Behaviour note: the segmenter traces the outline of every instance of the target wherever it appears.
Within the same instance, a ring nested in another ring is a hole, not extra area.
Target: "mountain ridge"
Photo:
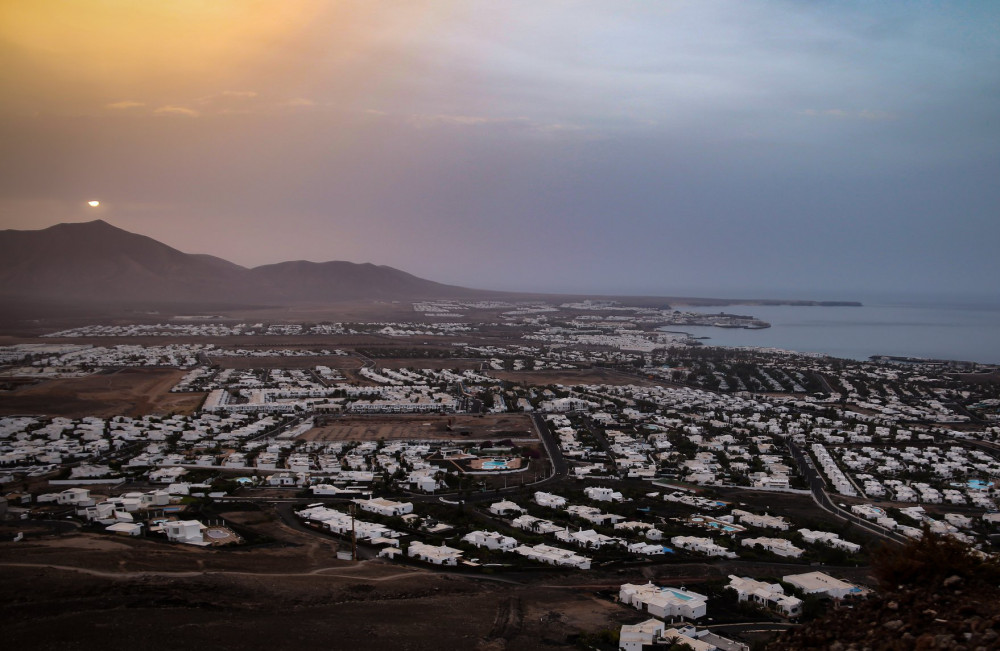
[[[460,297],[494,293],[429,281],[389,266],[341,261],[315,262],[300,260],[248,268],[208,254],[187,254],[149,237],[123,230],[102,220],[58,224],[38,231],[0,230],[0,296],[57,300],[78,300],[217,303],[221,301],[290,304],[368,299],[399,300]]]
[[[127,231],[102,220],[62,223],[38,230],[0,230],[0,295],[10,306],[16,301],[32,303],[58,303],[65,307],[73,305],[141,305],[145,308],[168,304],[182,304],[190,306],[277,306],[310,305],[358,301],[401,301],[486,298],[512,301],[577,300],[589,298],[624,301],[633,306],[666,308],[670,303],[713,308],[731,305],[862,305],[852,301],[829,301],[564,294],[483,290],[451,285],[424,279],[391,266],[341,261],[314,262],[303,260],[288,261],[248,268],[212,255],[184,253],[150,237]]]

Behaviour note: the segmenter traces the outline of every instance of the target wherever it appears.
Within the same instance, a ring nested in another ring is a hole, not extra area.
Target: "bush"
[[[968,545],[951,537],[933,534],[925,524],[921,538],[910,540],[901,547],[882,546],[872,556],[872,572],[882,589],[891,590],[901,586],[926,586],[933,589],[952,576],[958,576],[971,583],[981,582],[996,585],[1000,580],[1000,562],[994,559],[982,558]]]

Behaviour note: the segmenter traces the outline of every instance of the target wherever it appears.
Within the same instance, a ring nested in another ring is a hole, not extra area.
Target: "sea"
[[[859,360],[879,355],[1000,364],[1000,302],[933,303],[923,302],[876,301],[864,302],[862,306],[765,306],[737,305],[711,309],[677,308],[684,310],[718,314],[719,308],[728,313],[754,316],[771,324],[771,328],[759,330],[729,329],[710,326],[678,326],[661,328],[668,331],[682,331],[703,339],[702,344],[728,347],[745,346],[775,348]]]

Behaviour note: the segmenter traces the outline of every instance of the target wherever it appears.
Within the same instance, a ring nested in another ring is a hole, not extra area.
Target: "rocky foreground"
[[[872,568],[880,583],[879,596],[853,606],[834,610],[824,617],[789,632],[768,646],[769,651],[809,649],[827,649],[837,651],[929,650],[936,649],[982,651],[1000,648],[1000,565],[996,560],[977,558],[959,543],[930,535],[925,530],[925,538],[894,550],[885,550]]]

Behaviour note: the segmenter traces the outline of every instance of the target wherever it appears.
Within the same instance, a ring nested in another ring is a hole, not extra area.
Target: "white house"
[[[800,589],[807,595],[816,594],[827,596],[834,599],[841,599],[848,596],[861,596],[867,592],[863,589],[820,572],[811,572],[802,574],[784,576],[782,580]]]
[[[137,536],[141,535],[142,529],[142,523],[118,522],[105,528],[106,531],[120,535]]]
[[[543,544],[539,544],[532,546],[520,545],[512,551],[527,558],[551,565],[572,567],[584,570],[590,569],[591,559],[577,554],[574,552]]]
[[[603,501],[620,502],[624,500],[622,493],[609,488],[592,486],[584,489],[584,492],[590,500]]]
[[[791,524],[782,517],[766,515],[759,515],[738,509],[734,509],[731,514],[738,519],[738,521],[746,525],[763,528],[772,528],[782,530],[788,530]]]
[[[426,544],[418,541],[414,541],[409,544],[407,551],[408,556],[422,561],[437,565],[455,566],[460,559],[463,553],[461,550],[448,547],[444,545],[436,546]]]
[[[363,510],[385,516],[399,516],[413,512],[413,504],[409,502],[397,502],[383,498],[373,498],[368,500],[360,499],[351,500]]]
[[[785,539],[762,537],[756,538],[746,538],[741,541],[742,546],[754,548],[755,547],[760,547],[767,551],[783,557],[799,558],[805,551],[795,546],[789,541]]]
[[[541,506],[552,508],[560,508],[566,505],[567,501],[564,497],[541,491],[537,491],[534,495],[534,501]]]
[[[202,530],[206,527],[196,520],[189,520],[185,521],[173,521],[167,522],[162,525],[162,529],[170,541],[188,544],[203,544],[204,542]]]
[[[268,476],[266,481],[269,486],[280,487],[294,487],[296,484],[296,476],[291,472],[278,472]]]
[[[706,615],[707,611],[707,597],[681,588],[659,587],[650,582],[644,585],[628,584],[623,584],[620,590],[619,599],[623,603],[662,619],[673,618],[697,619]]]
[[[87,506],[93,504],[91,500],[89,489],[79,488],[71,488],[58,493],[57,504],[83,506]]]
[[[671,544],[678,548],[696,552],[711,556],[716,556],[728,558],[738,558],[737,554],[715,543],[713,539],[704,537],[682,536],[676,536],[671,538]]]
[[[656,619],[650,619],[633,625],[623,625],[619,634],[619,649],[626,651],[642,651],[643,645],[652,645],[655,641],[659,639],[665,627],[664,623]]]
[[[783,587],[779,584],[771,584],[746,577],[740,577],[729,574],[730,582],[726,587],[735,591],[740,602],[750,601],[781,613],[787,617],[796,617],[801,614],[802,601],[794,596],[785,595]]]
[[[496,532],[480,531],[472,531],[461,539],[477,547],[484,547],[492,550],[513,551],[518,545],[518,541],[512,537],[506,536]]]
[[[492,504],[489,508],[490,512],[496,515],[507,515],[512,513],[516,513],[520,514],[525,512],[525,509],[512,501],[504,500]]]

